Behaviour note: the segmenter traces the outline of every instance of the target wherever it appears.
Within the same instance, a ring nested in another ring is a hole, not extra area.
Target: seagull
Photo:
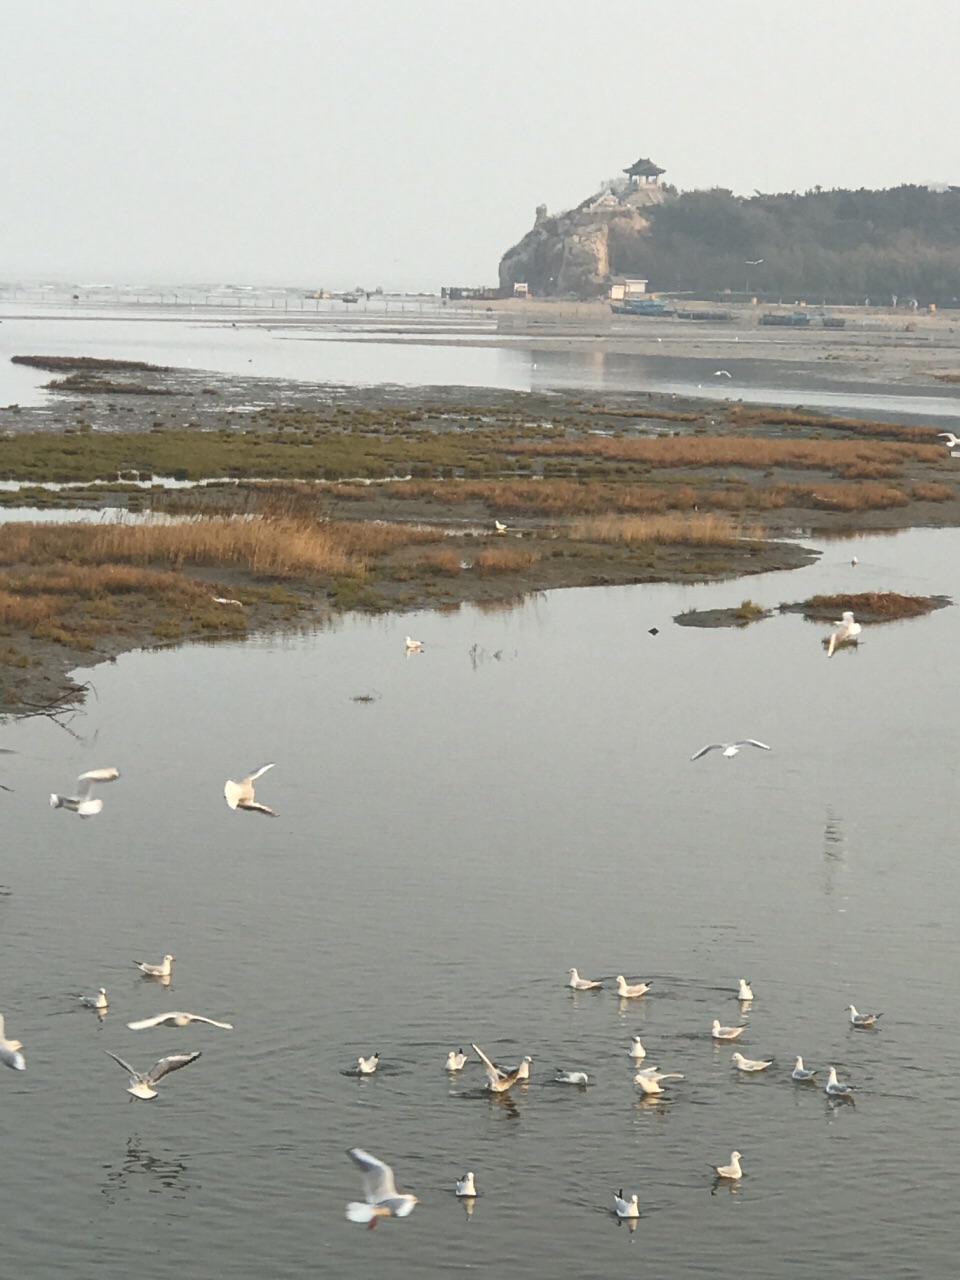
[[[828,656],[832,656],[836,648],[843,644],[853,640],[860,635],[862,628],[860,624],[855,622],[853,612],[847,611],[842,614],[842,620],[833,624],[839,629],[829,634],[828,642]]]
[[[557,1068],[556,1071],[555,1083],[571,1084],[575,1085],[584,1086],[590,1082],[587,1073],[582,1071],[567,1071]]]
[[[846,1082],[842,1082],[838,1081],[835,1067],[831,1066],[829,1069],[829,1076],[824,1091],[828,1097],[843,1097],[852,1099],[852,1094],[854,1086]]]
[[[763,263],[765,259],[761,258],[756,260],[745,260],[745,265],[759,265]]]
[[[191,1063],[201,1056],[200,1050],[190,1053],[174,1053],[161,1058],[148,1073],[137,1072],[126,1062],[110,1051],[106,1051],[111,1058],[127,1071],[130,1077],[130,1085],[127,1091],[134,1097],[140,1100],[149,1100],[157,1097],[157,1091],[154,1087],[166,1075]]]
[[[530,1077],[530,1067],[533,1060],[531,1056],[526,1055],[514,1071],[506,1070],[497,1065],[497,1070],[501,1079],[505,1079],[512,1074],[518,1082],[528,1081]]]
[[[637,1073],[634,1078],[634,1083],[640,1087],[644,1095],[661,1095],[664,1091],[660,1086],[661,1080],[682,1079],[686,1077],[680,1073],[662,1073],[656,1068],[649,1068]]]
[[[623,1199],[623,1191],[621,1187],[619,1192],[615,1194],[615,1212],[617,1217],[621,1219],[632,1219],[639,1218],[638,1195],[634,1193],[629,1201]]]
[[[860,1014],[857,1010],[855,1006],[851,1004],[848,1007],[850,1014],[850,1022],[852,1026],[859,1028],[871,1028],[875,1026],[877,1019],[883,1016],[882,1013],[868,1014]]]
[[[419,652],[423,650],[423,642],[419,640],[413,639],[408,634],[405,638],[406,652]]]
[[[509,527],[497,519],[494,519],[494,524],[495,532],[499,534],[505,533]]]
[[[736,1064],[739,1071],[746,1073],[754,1073],[764,1071],[772,1065],[772,1060],[753,1060],[745,1058],[739,1051],[735,1051],[732,1055],[732,1059]]]
[[[739,982],[738,999],[742,1002],[752,1001],[754,997],[753,991],[746,979],[740,977]]]
[[[374,1073],[377,1069],[380,1054],[376,1051],[370,1058],[358,1057],[357,1075],[369,1075]]]
[[[83,1006],[100,1011],[108,1009],[108,1003],[105,988],[101,987],[95,996],[80,996],[79,999]]]
[[[233,1029],[233,1024],[219,1021],[200,1015],[184,1012],[175,1011],[156,1015],[152,1017],[126,1023],[129,1029],[138,1030],[156,1027],[163,1025],[178,1027],[183,1027],[194,1022],[202,1022],[221,1029]]]
[[[213,602],[227,606],[235,606],[243,608],[244,606],[243,602],[237,599],[229,598],[225,598],[217,596],[212,597]]]
[[[712,743],[702,748],[692,756],[691,760],[698,759],[715,749],[719,749],[724,757],[731,758],[739,753],[741,747],[749,745],[769,751],[771,749],[768,745],[752,738],[731,743]]]
[[[278,816],[274,810],[255,801],[254,794],[254,782],[267,771],[275,766],[272,762],[261,767],[239,782],[228,780],[224,787],[224,794],[227,804],[232,810],[241,809],[248,811],[257,811],[270,816]]]
[[[796,1064],[794,1069],[791,1074],[794,1080],[800,1082],[814,1082],[815,1078],[818,1073],[816,1069],[810,1070],[804,1068],[802,1057],[798,1055],[796,1059]]]
[[[642,1044],[640,1035],[635,1035],[632,1040],[628,1054],[631,1059],[635,1061],[642,1061],[646,1056],[646,1050]]]
[[[77,797],[67,797],[54,793],[50,794],[50,806],[54,808],[64,808],[76,813],[83,818],[94,816],[102,810],[103,802],[101,798],[90,798],[93,785],[109,782],[120,777],[120,770],[114,767],[91,769],[77,778]]]
[[[462,1178],[457,1180],[456,1185],[456,1193],[457,1197],[476,1197],[475,1178],[473,1171],[468,1171]]]
[[[719,1178],[736,1181],[741,1179],[742,1175],[742,1170],[740,1165],[741,1153],[737,1151],[732,1151],[729,1165],[714,1166],[710,1166],[715,1172]]]
[[[576,968],[572,968],[568,971],[571,979],[567,985],[574,990],[585,990],[598,989],[602,988],[602,983],[597,980],[584,979],[580,977]]]
[[[627,984],[623,974],[616,976],[617,988],[617,993],[620,998],[628,999],[642,997],[650,990],[652,983],[646,982],[642,982],[636,985]]]
[[[952,450],[960,445],[960,438],[950,432],[940,432],[937,437],[945,439],[947,448]]]
[[[161,963],[157,965],[136,961],[132,961],[145,976],[170,979],[172,964],[176,958],[168,954],[164,956]]]
[[[461,1071],[467,1062],[467,1055],[461,1050],[456,1051],[450,1051],[447,1056],[446,1067],[448,1071]]]
[[[858,556],[853,556],[851,560],[851,567],[856,567],[858,563]]]
[[[381,1217],[407,1217],[419,1202],[415,1195],[397,1193],[392,1168],[360,1148],[353,1148],[347,1153],[362,1171],[364,1202],[352,1202],[347,1204],[346,1215],[350,1221],[368,1224],[370,1229],[374,1228]]]
[[[714,376],[725,376],[728,378],[732,378],[732,375],[728,371],[724,370],[718,370],[714,372]]]
[[[724,1039],[729,1040],[736,1039],[742,1032],[745,1028],[742,1026],[735,1027],[729,1026],[725,1027],[721,1025],[718,1019],[713,1020],[711,1035],[715,1039]]]
[[[23,1047],[21,1041],[6,1039],[4,1017],[0,1013],[0,1062],[12,1069],[21,1071],[26,1069],[25,1059],[20,1051]]]
[[[483,1063],[487,1075],[489,1091],[497,1093],[505,1092],[520,1078],[520,1074],[523,1064],[514,1071],[503,1076],[491,1061],[475,1043],[471,1046]]]

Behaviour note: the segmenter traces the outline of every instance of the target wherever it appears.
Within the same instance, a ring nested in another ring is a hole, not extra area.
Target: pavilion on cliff
[[[647,158],[640,158],[631,166],[623,170],[634,185],[657,185],[659,176],[666,171]]]

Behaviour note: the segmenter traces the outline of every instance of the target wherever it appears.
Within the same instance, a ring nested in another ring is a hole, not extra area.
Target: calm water
[[[45,719],[3,728],[4,832],[0,940],[7,1033],[25,1041],[28,1071],[3,1073],[8,1269],[18,1275],[287,1277],[481,1274],[573,1277],[717,1275],[719,1256],[749,1275],[954,1276],[958,1231],[946,1204],[960,1170],[954,1003],[960,870],[955,851],[960,690],[950,676],[960,641],[960,611],[867,631],[859,650],[827,660],[817,641],[825,630],[786,615],[738,632],[677,628],[670,617],[684,608],[753,599],[771,605],[819,590],[894,588],[960,594],[960,535],[950,530],[827,544],[821,562],[801,571],[694,589],[661,586],[555,592],[514,611],[345,620],[338,628],[293,639],[135,654],[91,672],[97,695],[65,731]],[[343,1150],[357,1143],[383,1156],[423,1202],[410,1219],[367,1232],[342,1217],[359,1184]],[[483,1096],[478,1065],[449,1080],[444,1055],[473,1039],[507,1065],[533,1054],[534,1078],[506,1102]],[[777,1070],[741,1081],[707,1033],[712,1019],[737,1020],[736,981],[742,974],[757,991],[742,1045],[748,1056],[777,1056]],[[165,1081],[154,1104],[131,1103],[108,1048],[144,1068],[171,1048],[203,1049],[199,1062]],[[116,763],[124,772],[91,822],[46,806],[83,768]],[[662,1068],[686,1073],[669,1104],[639,1103],[625,1051],[635,1029]],[[858,1084],[857,1105],[834,1109],[787,1078],[795,1053]],[[589,975],[654,979],[654,995],[624,1010],[610,991],[575,996],[563,986],[570,965]],[[228,812],[222,782],[270,759],[278,764],[257,786],[278,820]],[[128,1031],[126,1020],[178,1007],[234,1021],[237,1030]],[[774,750],[689,762],[702,743],[744,735],[768,741]],[[708,1165],[736,1148],[745,1154],[742,1187],[712,1195]],[[129,961],[177,956],[170,992],[140,979]],[[643,1216],[633,1236],[609,1213],[616,1189],[639,1193]],[[103,984],[112,1002],[104,1024],[70,997]],[[850,1030],[845,1005],[885,1011],[878,1034]],[[481,1194],[469,1219],[451,1189],[469,1167]],[[380,1050],[383,1068],[370,1080],[343,1075],[359,1054]],[[555,1066],[589,1071],[587,1091],[549,1086]],[[424,655],[404,657],[405,632],[424,638]]]

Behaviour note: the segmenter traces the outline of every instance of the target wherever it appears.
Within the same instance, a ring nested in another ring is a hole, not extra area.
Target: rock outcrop
[[[568,212],[551,216],[543,204],[537,208],[534,227],[514,246],[504,254],[499,267],[500,290],[503,294],[510,295],[516,282],[527,282],[531,294],[539,296],[574,295],[583,298],[602,296],[608,287],[616,261],[626,246],[634,248],[649,225],[642,211],[645,206],[662,203],[666,194],[661,187],[650,185],[631,188],[621,196],[610,191],[590,198]]]

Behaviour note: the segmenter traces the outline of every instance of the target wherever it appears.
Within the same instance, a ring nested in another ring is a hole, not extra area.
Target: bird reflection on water
[[[185,1198],[194,1185],[189,1181],[187,1157],[166,1152],[161,1155],[155,1155],[143,1146],[138,1135],[132,1135],[127,1142],[126,1156],[117,1167],[105,1166],[106,1174],[100,1190],[111,1204],[129,1196],[138,1186],[152,1193],[171,1192],[175,1198]],[[145,1176],[146,1182],[132,1182],[130,1179]]]

